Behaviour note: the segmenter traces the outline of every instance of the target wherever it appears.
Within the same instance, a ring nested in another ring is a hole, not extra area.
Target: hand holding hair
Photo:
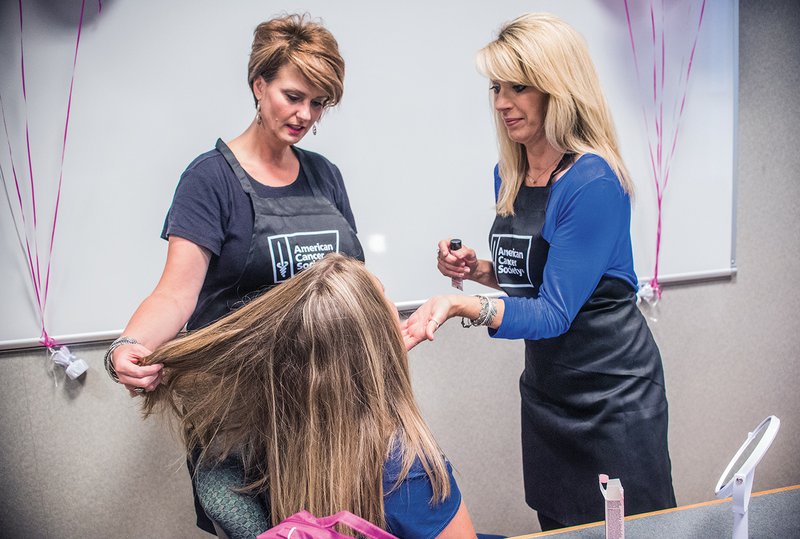
[[[152,353],[148,348],[140,344],[135,344],[126,344],[119,346],[113,351],[111,359],[112,364],[120,383],[124,385],[129,391],[140,393],[136,388],[141,388],[145,391],[153,391],[161,381],[162,364],[158,364],[139,366],[140,360]]]

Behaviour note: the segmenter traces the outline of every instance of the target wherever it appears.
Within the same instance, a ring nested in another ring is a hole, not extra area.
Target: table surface
[[[625,535],[630,538],[648,538],[679,537],[689,539],[723,538],[732,536],[733,526],[733,515],[730,504],[731,498],[722,499],[632,516],[625,517]],[[749,539],[800,538],[800,485],[796,485],[752,494],[748,512],[749,518]],[[509,539],[528,539],[542,537],[553,537],[557,539],[605,539],[605,531],[603,521],[579,526],[515,537]]]

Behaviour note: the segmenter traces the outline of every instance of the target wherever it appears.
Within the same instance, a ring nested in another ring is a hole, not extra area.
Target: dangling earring
[[[317,123],[314,123],[312,127],[312,131],[313,135],[317,135]]]
[[[257,102],[256,111],[256,121],[257,125],[261,126],[262,124],[261,109],[260,101]]]

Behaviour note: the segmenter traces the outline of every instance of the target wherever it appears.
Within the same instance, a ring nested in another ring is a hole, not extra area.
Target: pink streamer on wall
[[[49,290],[50,274],[53,248],[57,222],[62,187],[63,175],[63,170],[67,141],[72,98],[79,46],[85,9],[85,0],[82,0],[81,9],[78,26],[75,50],[73,60],[66,113],[59,172],[59,176],[56,200],[50,238],[50,242],[48,256],[47,272],[44,289],[44,305],[46,305]],[[46,336],[47,334],[43,326],[43,335]]]
[[[658,279],[663,227],[663,204],[666,187],[669,181],[671,166],[678,143],[681,122],[685,108],[693,62],[705,10],[706,0],[701,1],[698,20],[685,73],[680,73],[677,114],[673,114],[674,123],[669,152],[665,151],[665,126],[664,103],[667,87],[667,38],[664,1],[660,2],[660,17],[656,16],[655,2],[651,0],[649,7],[649,43],[652,48],[652,98],[650,107],[645,106],[648,99],[642,98],[642,110],[646,131],[648,135],[648,148],[652,174],[656,191],[657,213],[657,223],[654,274],[649,283],[656,299],[660,299],[662,292]],[[642,88],[639,59],[628,0],[623,0],[634,65],[638,84]],[[678,38],[670,33],[670,40]],[[655,139],[651,140],[651,132]],[[653,128],[651,131],[651,116]],[[671,138],[666,138],[667,143]]]
[[[27,232],[28,227],[24,209],[21,191],[15,165],[13,159],[13,152],[8,131],[5,112],[5,108],[3,103],[2,96],[0,96],[0,111],[2,111],[4,131],[5,131],[10,160],[18,202],[21,212],[21,216],[23,224],[25,243],[25,247],[30,274],[32,283],[36,284],[36,276],[31,252],[30,241]],[[39,303],[38,292],[34,287],[37,297],[37,303]],[[3,177],[5,180],[5,173]]]
[[[25,108],[25,136],[32,219],[32,226],[29,226],[21,189],[13,157],[13,151],[6,121],[5,108],[0,95],[0,112],[2,112],[4,129],[24,233],[24,246],[31,282],[36,300],[36,308],[41,328],[40,343],[46,347],[52,349],[59,344],[48,334],[45,319],[51,272],[51,266],[63,180],[63,169],[66,151],[74,83],[81,33],[84,17],[86,0],[82,0],[68,96],[56,197],[49,243],[45,278],[43,283],[41,273],[38,240],[38,223],[36,193],[36,184],[33,172],[30,138],[30,126],[28,118],[28,106],[24,56],[23,21],[23,7],[22,0],[18,0],[19,12],[21,81],[23,101]],[[102,11],[102,0],[98,0],[98,11]]]

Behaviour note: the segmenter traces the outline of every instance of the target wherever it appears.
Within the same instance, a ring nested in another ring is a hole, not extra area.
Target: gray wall
[[[796,126],[800,124],[800,45],[795,33],[800,24],[800,5],[794,0],[740,3],[740,90],[737,261],[740,272],[734,280],[668,288],[652,327],[663,354],[671,409],[670,435],[674,480],[679,505],[712,499],[717,477],[750,428],[768,414],[779,415],[783,424],[775,444],[757,470],[756,491],[800,483],[800,400],[796,367],[800,344],[800,297],[794,277],[800,273],[800,223],[796,206],[800,198],[800,138]],[[0,537],[205,537],[193,527],[190,488],[178,443],[166,425],[139,419],[136,402],[106,379],[102,371],[103,344],[74,347],[93,367],[81,382],[64,381],[63,372],[52,374],[43,351],[7,353],[0,356],[0,418]],[[480,329],[463,330],[453,321],[441,328],[436,341],[416,348],[411,357],[417,394],[431,426],[460,474],[459,481],[477,526],[482,531],[517,534],[538,530],[534,513],[524,506],[520,468],[517,379],[523,363],[521,343],[491,341]]]

